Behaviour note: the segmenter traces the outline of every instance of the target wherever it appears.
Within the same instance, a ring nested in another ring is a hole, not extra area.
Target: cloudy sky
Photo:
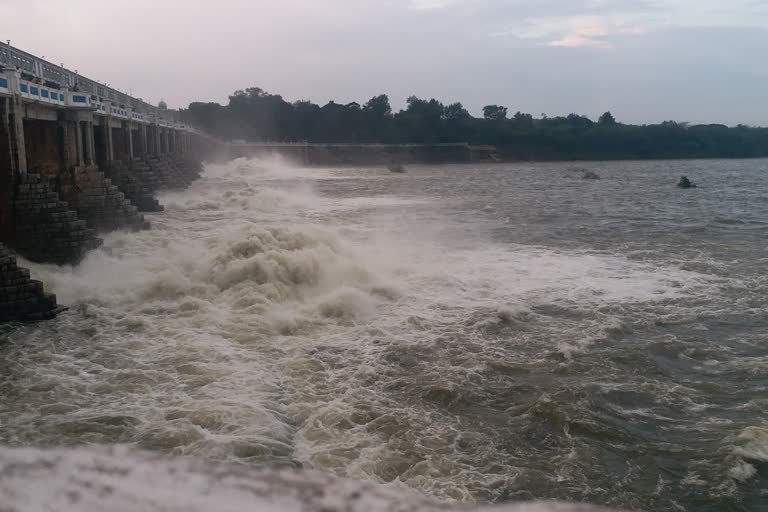
[[[595,118],[608,109],[623,122],[655,122],[663,120],[768,125],[768,0],[162,0],[100,1],[0,0],[0,37],[13,45],[155,103],[162,97],[173,107],[185,106],[191,101],[225,101],[232,91],[256,85],[291,100],[308,99],[323,104],[329,100],[362,102],[379,93],[387,93],[398,109],[409,95],[437,98],[445,102],[461,101],[476,115],[485,104],[496,103],[537,116],[579,113]]]

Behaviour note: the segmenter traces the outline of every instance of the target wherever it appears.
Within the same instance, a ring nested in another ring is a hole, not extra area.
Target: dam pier
[[[17,266],[16,254],[36,263],[76,264],[86,253],[102,244],[98,234],[120,229],[141,230],[151,227],[142,212],[157,212],[163,208],[155,196],[158,190],[184,188],[200,175],[202,157],[215,151],[218,142],[181,121],[181,112],[168,109],[164,103],[153,105],[5,44],[0,44],[0,321],[51,319],[59,310],[55,296],[44,291],[43,283],[32,279],[28,270]]]

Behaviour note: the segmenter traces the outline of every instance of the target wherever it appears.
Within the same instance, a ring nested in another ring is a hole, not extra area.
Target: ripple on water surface
[[[152,217],[153,230],[141,233],[114,233],[76,269],[28,264],[72,310],[55,321],[6,329],[0,365],[0,440],[10,444],[71,445],[86,443],[131,443],[159,451],[255,464],[303,466],[415,489],[445,500],[486,501],[557,498],[652,510],[749,510],[768,499],[765,410],[768,327],[763,251],[768,217],[765,185],[741,176],[765,171],[766,162],[590,163],[602,180],[588,181],[570,178],[566,165],[412,167],[407,175],[393,175],[385,169],[295,169],[278,161],[239,161],[211,167],[189,190],[162,196],[167,211]],[[673,184],[680,173],[694,176],[701,189],[680,192]],[[623,194],[629,185],[643,193]]]

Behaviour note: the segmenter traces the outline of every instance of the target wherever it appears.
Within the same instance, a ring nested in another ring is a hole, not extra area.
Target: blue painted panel
[[[28,92],[28,86],[25,84],[20,84],[20,88],[21,92],[26,93]]]
[[[51,99],[56,100],[58,100],[58,94],[54,92],[51,92]]]
[[[86,98],[85,96],[75,95],[73,95],[72,100],[73,102],[77,103],[81,103],[85,104],[87,103]]]
[[[0,77],[0,87],[8,88],[8,83],[7,79]]]
[[[38,87],[31,86],[30,89],[30,94],[33,95],[39,95],[39,91]]]
[[[47,98],[49,97],[49,92],[46,90],[41,90],[40,92],[42,97]]]

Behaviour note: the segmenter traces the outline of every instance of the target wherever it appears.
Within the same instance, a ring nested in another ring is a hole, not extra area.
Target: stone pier
[[[31,279],[29,270],[17,266],[16,258],[11,251],[0,243],[0,323],[14,320],[29,321],[50,319],[65,308],[57,306],[56,295],[44,292],[43,283]]]

